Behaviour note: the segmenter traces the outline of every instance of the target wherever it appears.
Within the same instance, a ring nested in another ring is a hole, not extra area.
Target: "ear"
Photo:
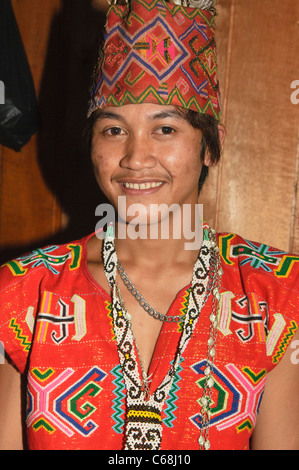
[[[227,133],[225,126],[223,124],[219,124],[218,127],[219,137],[221,148],[222,149],[224,145],[225,140]]]
[[[225,126],[223,124],[219,124],[218,127],[219,138],[221,150],[222,150],[227,133]],[[210,154],[208,150],[207,149],[205,154],[204,161],[205,162],[203,162],[205,166],[210,167],[212,166],[212,163]]]

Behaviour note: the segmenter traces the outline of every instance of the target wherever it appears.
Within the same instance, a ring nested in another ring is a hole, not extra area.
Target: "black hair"
[[[183,110],[180,108],[183,112],[186,120],[190,123],[190,125],[196,129],[199,129],[202,133],[202,145],[200,154],[200,158],[203,165],[199,179],[198,186],[198,192],[200,192],[203,185],[208,175],[209,171],[209,167],[204,164],[206,152],[208,152],[211,163],[211,165],[216,165],[220,159],[221,155],[221,146],[218,127],[219,123],[212,115],[202,114],[192,110]]]

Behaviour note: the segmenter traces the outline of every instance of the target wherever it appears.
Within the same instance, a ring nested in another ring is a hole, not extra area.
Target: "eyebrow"
[[[169,118],[181,119],[185,119],[185,117],[183,113],[174,108],[174,109],[167,110],[163,110],[154,114],[149,116],[149,119],[152,120],[162,119]],[[124,122],[126,121],[125,117],[118,113],[113,111],[102,110],[98,110],[98,111],[95,117],[95,122],[105,119],[115,119]]]
[[[163,111],[157,113],[152,116],[151,115],[151,119],[160,119],[169,118],[184,119],[184,115],[177,110],[175,109],[171,110]]]
[[[121,121],[125,121],[125,118],[121,115],[111,111],[99,110],[97,113],[96,117],[95,115],[95,121],[97,121],[103,119],[117,119]]]

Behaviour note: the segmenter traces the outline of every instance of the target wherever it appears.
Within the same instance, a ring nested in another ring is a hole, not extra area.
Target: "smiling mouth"
[[[124,181],[123,186],[127,189],[143,190],[155,188],[160,186],[164,183],[160,182],[153,182],[137,183],[125,182]]]

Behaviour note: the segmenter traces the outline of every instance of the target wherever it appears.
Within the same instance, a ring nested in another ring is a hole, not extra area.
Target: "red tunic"
[[[0,270],[0,338],[7,353],[20,371],[27,374],[27,438],[29,449],[122,449],[125,420],[125,388],[113,328],[111,312],[111,298],[92,277],[87,266],[86,243],[90,236],[69,244],[46,247],[7,263]],[[281,359],[299,324],[298,301],[299,257],[258,243],[252,243],[234,234],[218,234],[223,271],[221,287],[220,316],[215,361],[210,434],[211,449],[248,449],[250,437],[254,428],[267,374]],[[210,322],[211,302],[209,297],[201,313],[193,335],[184,352],[171,389],[162,411],[162,450],[197,450],[201,424],[199,400],[201,398]],[[150,391],[154,391],[164,377],[175,354],[181,332],[181,324],[164,323],[153,356],[149,372],[152,376]],[[178,293],[169,310],[169,315],[183,314],[188,305],[188,285]]]

